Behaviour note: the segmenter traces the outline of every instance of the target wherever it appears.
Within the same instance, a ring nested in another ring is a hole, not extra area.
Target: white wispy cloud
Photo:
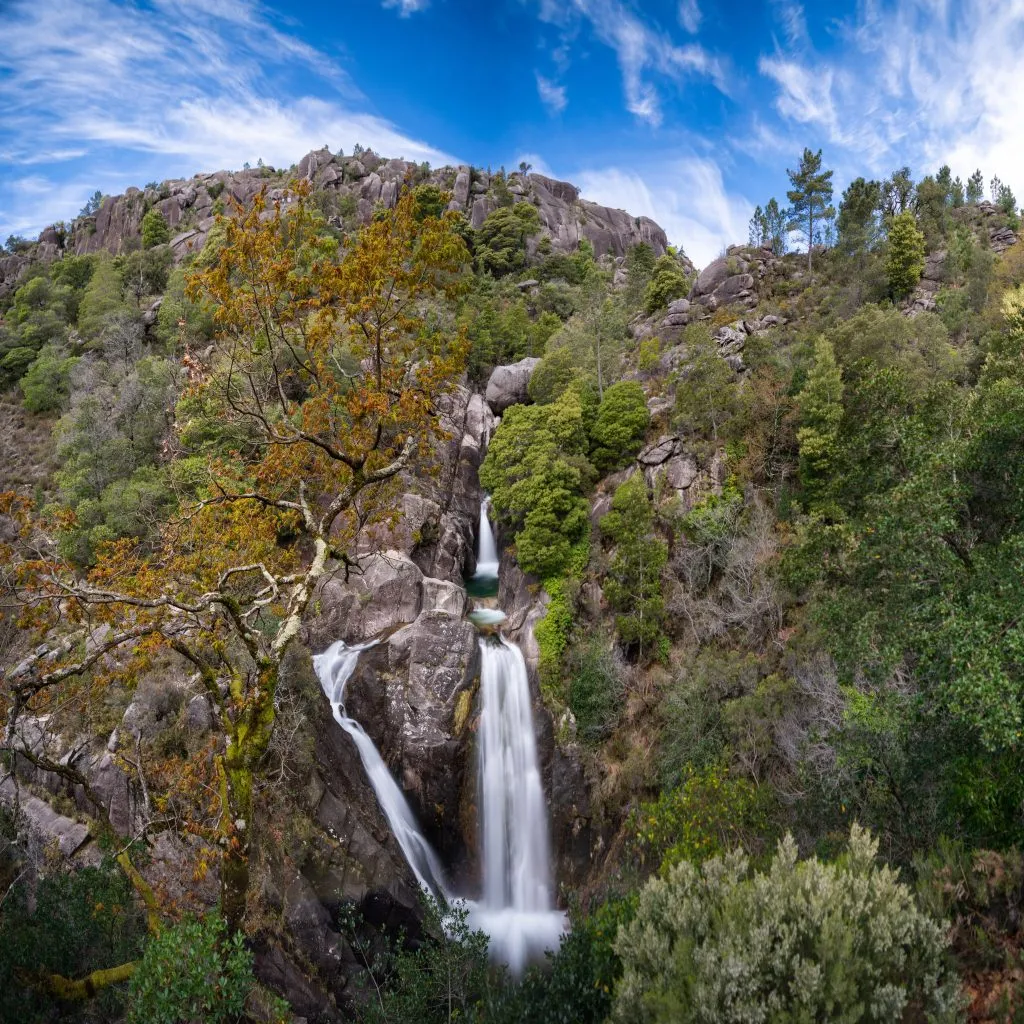
[[[884,174],[907,162],[919,176],[934,171],[940,163],[947,163],[963,178],[980,166],[988,177],[997,172],[1020,195],[1024,194],[1024,134],[1020,130],[1020,112],[1024,104],[1024,78],[1019,73],[1019,55],[1024,44],[1024,0],[964,0],[956,5],[943,0],[901,0],[887,5],[865,0],[854,19],[838,26],[837,38],[843,45],[831,48],[828,58],[816,53],[792,4],[777,4],[787,45],[759,61],[759,71],[776,85],[775,107],[786,123],[814,127],[836,151],[832,156],[856,173]]]
[[[665,229],[670,241],[681,246],[698,267],[704,267],[728,245],[745,239],[753,205],[743,197],[730,192],[725,185],[720,167],[713,159],[695,156],[672,160],[649,160],[643,172],[617,166],[579,171],[573,178],[580,186],[583,197],[605,205],[624,209],[636,216],[650,216]]]
[[[429,0],[382,0],[383,7],[387,9],[397,9],[400,17],[409,17],[413,14],[425,10],[429,5]]]
[[[723,61],[697,43],[677,44],[671,35],[645,20],[633,7],[619,0],[539,0],[538,17],[542,22],[559,27],[566,39],[582,20],[600,42],[614,51],[622,79],[626,108],[634,116],[657,127],[662,121],[661,79],[677,84],[690,77],[710,80],[723,93],[728,92]],[[694,0],[683,0],[679,9],[680,19],[688,18],[690,23],[699,28],[699,8]],[[688,32],[693,30],[683,21]]]
[[[4,83],[5,116],[0,121],[0,161],[9,166],[7,177],[17,177],[17,167],[34,168],[23,180],[50,179],[53,200],[48,215],[27,223],[26,196],[0,195],[0,230],[36,229],[53,219],[74,215],[87,195],[104,181],[117,190],[140,182],[133,177],[152,155],[160,155],[158,177],[240,166],[261,156],[268,164],[288,166],[310,149],[324,145],[349,149],[357,142],[393,156],[440,164],[458,162],[425,142],[407,136],[386,119],[360,111],[363,98],[341,66],[274,20],[257,0],[151,0],[147,9],[110,0],[17,0],[0,6],[0,78]],[[328,99],[294,93],[294,80],[316,78]],[[67,203],[67,180],[92,181],[73,204]],[[42,196],[32,217],[47,207]]]
[[[696,34],[699,30],[702,19],[702,13],[699,6],[698,0],[680,0],[678,11],[678,18],[681,25],[686,31],[692,34]]]
[[[553,82],[536,71],[535,76],[539,97],[550,113],[557,114],[563,111],[567,104],[566,88],[562,85]]]

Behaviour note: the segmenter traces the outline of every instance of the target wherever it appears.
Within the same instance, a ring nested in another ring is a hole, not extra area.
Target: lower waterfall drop
[[[490,936],[492,955],[508,965],[513,974],[520,975],[527,962],[549,949],[556,949],[567,924],[564,914],[554,909],[548,836],[547,807],[543,792],[532,717],[530,689],[525,661],[519,648],[499,636],[480,640],[482,713],[479,731],[480,800],[482,824],[483,899],[471,908],[470,921]]]

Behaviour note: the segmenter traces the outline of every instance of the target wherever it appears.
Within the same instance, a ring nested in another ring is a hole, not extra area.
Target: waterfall
[[[335,720],[353,740],[379,804],[408,863],[423,890],[443,905],[451,901],[451,896],[445,884],[440,860],[421,831],[407,801],[373,742],[358,723],[347,715],[344,705],[344,689],[356,666],[361,652],[374,645],[377,641],[350,647],[339,640],[321,654],[313,656],[314,668],[333,710]]]
[[[553,909],[547,814],[536,748],[528,676],[521,649],[499,637],[480,640],[482,709],[479,736],[480,803],[482,815],[483,899],[471,908],[471,922],[490,935],[492,952],[518,975],[530,958],[556,946],[565,927],[565,916]]]
[[[499,559],[494,535],[490,522],[488,513],[489,499],[485,497],[481,503],[476,575],[480,577],[498,577]]]

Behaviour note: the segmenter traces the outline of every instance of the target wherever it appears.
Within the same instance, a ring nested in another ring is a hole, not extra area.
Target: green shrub
[[[202,919],[187,919],[162,931],[160,935],[149,939],[142,960],[133,975],[129,987],[130,1009],[126,1024],[180,1024],[184,1021],[201,1021],[206,1024],[236,1021],[242,1016],[247,998],[255,983],[252,972],[252,954],[246,949],[243,936],[237,933],[228,938],[223,920],[219,915],[212,914]]]
[[[726,1024],[755,1021],[806,1021],[899,1022],[914,1018],[947,1023],[960,1020],[960,983],[947,962],[945,927],[920,910],[912,893],[892,869],[876,864],[877,844],[863,829],[853,826],[847,852],[833,864],[799,859],[791,836],[782,841],[768,870],[751,874],[746,858],[738,852],[709,860],[699,868],[684,860],[672,867],[665,878],[652,879],[641,892],[635,920],[621,928],[614,946],[623,963],[623,975],[616,992],[613,1020],[630,1024],[692,1022]]]
[[[142,246],[146,249],[169,242],[171,236],[168,226],[161,212],[154,207],[149,210],[143,217],[141,225]]]
[[[50,972],[73,980],[99,969],[111,968],[135,959],[140,954],[145,936],[145,920],[133,900],[131,887],[123,873],[111,865],[52,874],[40,880],[32,896],[25,885],[15,884],[7,894],[0,909],[0,1019],[25,1024],[51,1024],[55,1021],[79,1022],[84,1019],[119,1020],[125,994],[122,986],[104,989],[90,1007],[95,1017],[84,1018],[81,1005],[59,1005],[44,988],[25,983],[27,978]]]
[[[759,788],[745,778],[733,776],[723,767],[712,765],[700,770],[689,769],[680,785],[661,793],[657,800],[643,805],[631,814],[627,826],[631,853],[641,864],[661,866],[662,873],[683,860],[697,863],[739,847],[755,853],[771,833],[769,790]]]
[[[657,259],[644,295],[645,308],[648,314],[652,314],[658,310],[667,306],[670,302],[687,294],[690,286],[683,268],[672,255],[666,253]]]
[[[629,462],[642,446],[650,418],[642,385],[634,381],[622,381],[612,385],[605,390],[591,432],[592,449],[591,458],[596,468],[603,473],[619,468]]]
[[[63,349],[49,344],[43,348],[20,382],[25,407],[29,412],[42,413],[59,411],[65,406],[69,396],[71,371],[78,361],[77,357],[72,357]]]

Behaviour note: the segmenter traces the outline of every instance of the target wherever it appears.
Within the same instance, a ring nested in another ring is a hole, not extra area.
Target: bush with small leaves
[[[184,1021],[201,1021],[207,1024],[236,1021],[242,1016],[247,998],[255,983],[252,971],[252,955],[245,945],[243,935],[237,933],[229,937],[223,919],[218,915],[212,914],[202,919],[186,919],[148,940],[142,960],[132,976],[129,988],[130,1009],[126,1024],[179,1024]]]
[[[783,839],[768,870],[751,873],[746,857],[739,851],[707,861],[699,868],[684,860],[670,869],[666,877],[650,880],[641,892],[635,919],[620,929],[614,947],[624,963],[612,1019],[623,1024],[745,1024],[757,1021],[833,1021],[898,1024],[909,1019],[951,1023],[961,1019],[960,984],[947,959],[945,926],[921,911],[912,892],[891,868],[877,864],[877,842],[856,824],[851,830],[848,849],[835,863],[799,859],[793,838]]]
[[[622,467],[641,449],[650,419],[643,387],[635,381],[621,381],[606,388],[598,409],[597,416],[591,431],[592,446],[591,459],[599,471],[606,472]]]

